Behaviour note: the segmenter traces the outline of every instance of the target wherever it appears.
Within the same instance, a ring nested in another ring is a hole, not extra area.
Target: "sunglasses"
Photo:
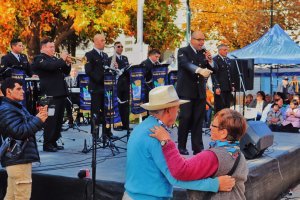
[[[123,48],[123,46],[117,46],[117,48]]]

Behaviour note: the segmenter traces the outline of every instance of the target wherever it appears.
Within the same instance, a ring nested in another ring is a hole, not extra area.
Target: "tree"
[[[230,0],[226,1],[218,0],[201,0],[203,1],[191,0],[192,16],[192,29],[199,29],[203,31],[209,39],[215,39],[229,44],[233,49],[242,47],[249,44],[263,35],[270,27],[270,1],[252,0],[254,1],[242,0]],[[294,0],[285,1],[281,0],[274,0],[274,22],[280,24],[285,29],[299,29],[300,9],[298,1]]]

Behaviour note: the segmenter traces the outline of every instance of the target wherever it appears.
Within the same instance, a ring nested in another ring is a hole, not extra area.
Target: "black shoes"
[[[48,152],[57,152],[58,149],[51,144],[48,144],[43,146],[43,151]]]
[[[57,150],[64,150],[64,146],[57,145],[56,141],[53,145],[56,149],[57,147]]]
[[[185,155],[189,155],[189,153],[187,149],[183,149],[179,148],[179,150],[180,154]]]

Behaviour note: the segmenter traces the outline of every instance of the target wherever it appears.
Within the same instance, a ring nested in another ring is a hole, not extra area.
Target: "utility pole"
[[[138,0],[138,4],[137,19],[137,40],[138,48],[140,48],[140,58],[138,59],[142,60],[143,54],[143,12],[144,4],[144,0]]]
[[[190,28],[191,18],[191,14],[189,0],[186,0],[187,7],[186,10],[187,14],[186,15],[187,19],[186,17],[187,22],[186,31],[186,39],[187,45],[189,44],[190,36]]]

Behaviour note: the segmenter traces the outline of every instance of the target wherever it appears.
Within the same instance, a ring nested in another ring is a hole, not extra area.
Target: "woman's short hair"
[[[227,109],[223,109],[217,113],[216,112],[215,118],[217,118],[219,123],[219,129],[226,129],[228,133],[227,138],[228,141],[239,141],[244,134],[245,134],[247,126],[245,118],[238,112],[237,111],[226,108]]]

